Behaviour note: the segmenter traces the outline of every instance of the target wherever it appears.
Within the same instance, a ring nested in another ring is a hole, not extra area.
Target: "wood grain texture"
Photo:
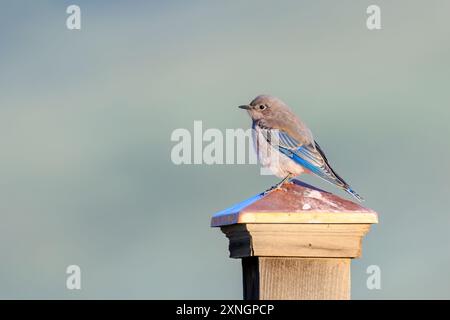
[[[360,256],[363,236],[369,231],[370,224],[237,224],[222,227],[222,230],[230,240],[229,245],[230,257],[235,258],[240,258],[252,256],[302,257],[329,257],[354,258]]]
[[[278,300],[282,299],[289,300],[343,300],[350,299],[350,259],[346,258],[290,258],[268,257],[243,258],[244,300]]]
[[[319,223],[338,224],[346,223],[350,224],[355,223],[378,223],[378,219],[376,213],[365,213],[343,212],[336,213],[318,212],[304,212],[300,213],[292,212],[288,213],[284,212],[262,212],[242,211],[237,217],[237,223],[292,223],[290,224],[298,223],[321,224]]]
[[[362,250],[362,239],[369,230],[371,225],[378,222],[377,214],[372,210],[350,201],[295,180],[294,183],[287,184],[280,190],[276,190],[267,194],[261,193],[217,213],[212,217],[211,226],[220,227],[229,240],[230,258],[242,258],[244,300],[258,299],[350,299],[350,259],[360,257]]]

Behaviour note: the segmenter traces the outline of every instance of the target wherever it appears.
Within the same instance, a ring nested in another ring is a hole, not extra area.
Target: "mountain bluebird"
[[[253,135],[253,139],[258,158],[262,166],[268,168],[277,176],[283,178],[283,180],[267,191],[278,189],[286,182],[292,178],[303,173],[312,173],[346,191],[360,201],[363,201],[362,197],[357,194],[331,167],[324,153],[317,142],[314,139],[311,132],[307,127],[291,110],[286,104],[279,99],[275,97],[267,95],[259,95],[248,105],[243,105],[238,107],[247,110],[252,120]]]

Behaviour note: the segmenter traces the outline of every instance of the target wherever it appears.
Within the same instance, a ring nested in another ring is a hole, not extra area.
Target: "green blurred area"
[[[380,223],[365,238],[362,258],[352,263],[352,297],[356,299],[429,298],[450,298],[450,196],[450,125],[450,19],[450,1],[376,1],[382,11],[382,31],[369,31],[366,27],[366,8],[374,1],[204,1],[111,1],[75,1],[82,9],[82,30],[70,32],[65,25],[67,1],[0,1],[0,257],[0,298],[208,298],[241,299],[241,261],[228,259],[227,240],[219,230],[209,228],[210,215],[267,188],[278,180],[272,176],[261,176],[257,165],[173,165],[169,155],[174,144],[169,138],[175,128],[193,129],[193,121],[202,119],[204,128],[249,128],[249,117],[235,107],[262,93],[270,93],[286,101],[312,130],[336,170],[366,198],[365,205],[379,212]],[[67,291],[65,268],[72,263],[82,267],[82,291]],[[382,290],[366,289],[366,267],[378,264],[382,273]],[[306,181],[345,197],[342,192],[309,176]]]

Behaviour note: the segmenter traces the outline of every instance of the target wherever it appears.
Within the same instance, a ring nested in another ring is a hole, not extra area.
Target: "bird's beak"
[[[248,110],[252,107],[248,105],[242,105],[238,107],[242,109]]]

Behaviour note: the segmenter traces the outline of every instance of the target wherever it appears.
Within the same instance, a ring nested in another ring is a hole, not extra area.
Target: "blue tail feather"
[[[365,200],[357,193],[341,178],[331,169],[325,159],[325,164],[323,167],[319,167],[312,164],[295,153],[290,150],[283,148],[279,148],[280,152],[281,152],[285,155],[293,160],[293,161],[307,169],[318,176],[324,180],[337,186],[341,188],[361,202]]]

